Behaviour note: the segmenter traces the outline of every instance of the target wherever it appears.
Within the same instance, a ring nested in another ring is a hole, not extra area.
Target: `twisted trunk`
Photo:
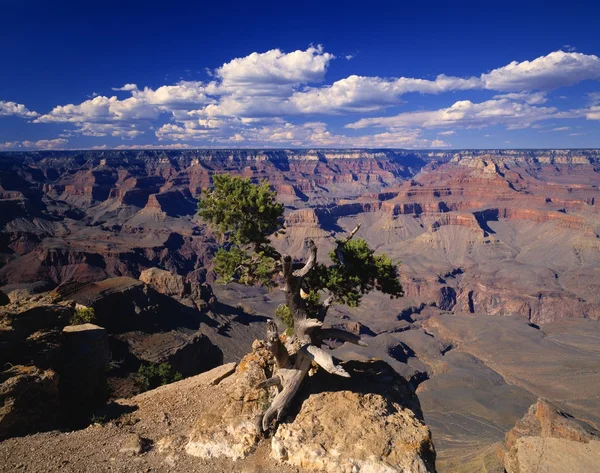
[[[317,259],[317,248],[313,241],[308,240],[309,256],[302,268],[294,270],[292,258],[288,255],[282,255],[282,265],[285,282],[284,288],[287,305],[293,317],[294,334],[284,345],[279,336],[276,324],[271,320],[267,325],[267,343],[275,358],[276,370],[272,378],[264,382],[262,386],[279,386],[279,391],[269,408],[265,411],[262,421],[263,430],[268,430],[274,420],[280,420],[300,388],[313,362],[329,373],[345,377],[350,377],[344,369],[336,365],[331,354],[320,348],[325,339],[334,339],[366,346],[357,335],[338,329],[322,329],[323,323],[327,310],[334,300],[332,296],[326,299],[320,312],[313,318],[307,312],[305,303],[301,295],[301,289],[304,278],[315,266]],[[353,237],[359,227],[356,227],[346,239],[336,241],[338,254],[343,251],[343,245]]]

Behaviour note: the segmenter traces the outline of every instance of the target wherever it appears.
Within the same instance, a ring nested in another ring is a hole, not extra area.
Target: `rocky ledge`
[[[428,427],[423,422],[419,402],[410,385],[383,362],[346,362],[343,367],[353,376],[350,380],[316,372],[303,389],[303,397],[270,438],[259,430],[257,418],[267,406],[275,388],[257,388],[257,383],[270,376],[271,359],[262,342],[255,342],[252,352],[238,364],[223,365],[205,373],[114,403],[111,421],[71,433],[49,432],[0,442],[0,453],[7,471],[16,471],[24,466],[30,471],[100,471],[230,471],[286,473],[308,471],[382,473],[435,472],[435,452]],[[32,448],[38,452],[34,459],[29,454]]]

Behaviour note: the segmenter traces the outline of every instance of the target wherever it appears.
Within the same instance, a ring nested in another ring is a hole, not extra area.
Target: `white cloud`
[[[132,139],[145,133],[143,131],[138,129],[137,124],[119,123],[114,124],[112,123],[107,124],[103,123],[83,123],[78,125],[78,127],[75,131],[75,133],[85,136],[100,137],[108,136],[119,137],[126,139]]]
[[[176,84],[168,86],[162,86],[154,90],[145,86],[144,90],[132,89],[132,96],[142,102],[148,104],[162,106],[167,109],[190,109],[199,108],[199,106],[214,102],[214,99],[207,97],[204,84],[202,82],[190,81],[181,81]]]
[[[600,120],[600,106],[593,106],[591,107],[585,111],[585,115],[586,119],[591,120]]]
[[[371,111],[401,103],[400,96],[412,92],[435,94],[456,90],[465,90],[478,88],[480,82],[475,78],[465,79],[440,75],[434,81],[401,77],[393,80],[384,79],[379,77],[367,77],[354,75],[337,81],[330,86],[309,89],[305,91],[297,92],[292,96],[291,101],[300,113],[325,113]]]
[[[335,58],[332,54],[324,52],[321,45],[314,47],[310,47],[303,51],[299,50],[289,53],[285,53],[278,49],[274,49],[263,53],[253,53],[245,57],[234,59],[215,70],[215,76],[221,80],[220,87],[230,91],[250,90],[259,95],[265,91],[272,92],[273,88],[281,86],[291,86],[322,81],[330,61]]]
[[[392,129],[396,128],[409,127],[439,128],[455,126],[474,128],[502,124],[506,125],[509,129],[526,128],[534,122],[554,118],[569,118],[573,116],[570,112],[559,112],[555,107],[536,107],[521,103],[511,101],[507,99],[500,99],[476,103],[466,100],[455,102],[451,107],[430,111],[405,112],[395,116],[387,117],[365,118],[346,125],[347,128],[358,129],[370,127],[383,127]]]
[[[546,92],[519,92],[517,93],[513,93],[499,94],[492,97],[495,99],[500,99],[504,98],[517,101],[522,101],[528,104],[533,105],[537,105],[542,104],[547,102]]]
[[[34,118],[38,116],[38,112],[31,111],[24,106],[24,105],[9,101],[0,101],[0,116],[15,116],[23,118]]]
[[[174,144],[160,145],[152,144],[135,144],[127,145],[125,144],[113,147],[106,145],[95,146],[89,149],[102,150],[113,149],[117,150],[136,149],[142,149],[140,150],[148,149],[152,150],[157,149],[189,149],[194,147],[187,144],[178,143]]]
[[[120,100],[115,96],[109,98],[104,96],[99,96],[86,101],[78,105],[70,104],[62,106],[57,106],[49,113],[41,116],[34,120],[35,123],[62,123],[66,122],[79,123],[91,122],[104,123],[123,121],[142,120],[152,120],[158,118],[158,112],[155,107],[133,97],[124,100]]]
[[[128,83],[129,84],[126,84],[121,87],[116,88],[112,88],[113,91],[133,91],[138,89],[136,88],[138,88],[136,84],[132,84]]]
[[[11,141],[13,142],[8,142],[0,143],[0,150],[7,150],[15,148],[20,146],[20,142],[16,141]]]
[[[434,80],[406,77],[349,76],[324,86],[315,85],[322,81],[334,56],[320,46],[286,53],[278,49],[234,59],[211,71],[211,78],[208,82],[184,81],[152,88],[129,83],[112,90],[126,92],[131,96],[122,100],[116,97],[98,96],[78,104],[60,105],[41,116],[13,102],[0,102],[0,116],[3,103],[6,110],[20,110],[21,115],[35,118],[34,123],[72,123],[74,130],[66,130],[64,136],[75,134],[97,137],[109,136],[133,139],[148,131],[159,117],[169,119],[156,124],[155,136],[161,141],[256,144],[272,142],[282,144],[314,146],[326,145],[367,146],[390,146],[423,147],[446,146],[442,141],[424,139],[418,128],[447,128],[437,136],[452,136],[454,127],[470,128],[503,125],[510,129],[529,127],[542,120],[581,117],[600,121],[600,100],[591,95],[589,108],[565,112],[545,105],[548,90],[588,79],[600,79],[600,61],[597,56],[571,52],[557,51],[530,61],[514,62],[475,77],[456,77],[440,74]],[[460,99],[451,106],[437,110],[405,112],[395,116],[362,118],[345,126],[352,129],[371,127],[387,128],[386,132],[360,137],[333,134],[324,123],[314,121],[300,125],[288,123],[288,116],[345,114],[371,112],[402,104],[408,94],[442,94],[477,89],[500,91],[493,99],[478,103]]]
[[[68,142],[68,139],[59,138],[57,139],[45,140],[31,141],[27,140],[23,141],[14,141],[10,142],[0,143],[0,150],[15,149],[63,149]]]
[[[558,127],[551,129],[554,131],[566,131],[570,130],[570,127],[566,126],[562,126],[564,127]]]
[[[600,80],[600,59],[594,55],[588,55],[572,52],[556,51],[545,56],[539,57],[535,60],[519,62],[514,61],[507,65],[493,70],[489,73],[481,75],[481,79],[486,89],[506,91],[552,90],[562,86],[572,85],[585,80]]]
[[[591,106],[600,105],[600,92],[591,92],[593,93],[588,93],[588,100]]]
[[[156,134],[159,139],[166,140],[192,141],[201,139],[214,146],[221,145],[240,147],[251,146],[271,147],[276,146],[320,147],[390,147],[423,148],[448,147],[447,143],[439,139],[431,140],[420,137],[421,131],[417,129],[407,129],[362,136],[355,136],[337,135],[328,130],[327,124],[322,122],[309,122],[302,124],[293,124],[279,118],[274,119],[248,120],[229,119],[198,127],[187,122],[182,126],[168,124],[161,127]]]

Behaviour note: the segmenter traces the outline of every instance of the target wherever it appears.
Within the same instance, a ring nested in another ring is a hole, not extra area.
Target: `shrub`
[[[89,307],[82,307],[77,307],[74,314],[71,320],[71,325],[77,325],[89,323],[96,323],[96,318],[95,313],[93,308]]]
[[[169,363],[164,362],[159,364],[153,363],[141,365],[138,371],[137,383],[142,392],[183,379],[183,377],[181,373],[175,371]]]
[[[280,304],[275,311],[275,316],[281,320],[286,326],[286,334],[289,336],[293,335],[293,318],[291,312],[289,308],[286,304]]]

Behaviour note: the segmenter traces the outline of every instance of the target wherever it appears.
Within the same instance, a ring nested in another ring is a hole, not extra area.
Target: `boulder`
[[[59,393],[58,384],[59,378],[54,370],[42,370],[34,366],[19,366],[14,366],[0,374],[0,440],[11,436],[27,434],[54,427],[58,418],[59,406]]]
[[[84,283],[70,283],[59,286],[55,291],[63,300],[70,300],[87,307],[93,308],[97,321],[111,333],[125,332],[131,330],[142,330],[153,331],[160,322],[160,307],[163,297],[153,289],[139,280],[127,277],[115,277],[99,281]],[[170,325],[171,321],[166,321]]]
[[[365,394],[348,391],[328,392],[311,395],[303,404],[299,413],[292,422],[280,425],[272,440],[272,457],[279,461],[286,461],[302,469],[337,473],[382,473],[405,472],[422,473],[433,472],[435,455],[429,430],[411,411],[377,394]]]
[[[109,354],[107,333],[105,329],[96,325],[90,323],[65,327],[63,331],[63,342],[62,346],[63,358],[60,368],[60,386],[61,402],[69,418],[84,418],[92,409],[101,405],[107,400],[107,373],[109,366]]]
[[[580,473],[597,471],[600,464],[600,433],[594,428],[582,422],[563,412],[546,400],[540,398],[506,435],[501,454],[504,458],[504,465],[507,473],[531,473],[542,471],[549,473],[559,473],[567,471],[574,473]]]
[[[288,418],[280,423],[271,441],[271,455],[274,462],[284,461],[303,470],[350,473],[435,472],[435,452],[428,427],[423,422],[418,399],[409,384],[394,372],[390,366],[381,361],[367,362],[350,361],[342,364],[352,377],[347,379],[320,372],[311,377],[301,392],[297,405],[293,406]],[[188,454],[203,458],[225,457],[237,460],[247,457],[257,448],[263,436],[259,422],[264,412],[277,392],[277,388],[257,388],[258,383],[272,376],[272,357],[262,341],[253,344],[253,352],[245,357],[232,375],[219,384],[220,394],[197,421],[189,436],[185,449]]]
[[[185,450],[190,455],[203,458],[227,457],[236,460],[246,457],[255,450],[262,435],[260,424],[260,418],[274,397],[274,391],[255,387],[262,381],[266,380],[272,358],[271,353],[266,348],[263,342],[255,341],[252,353],[248,354],[239,364],[234,375],[224,381],[229,383],[226,395],[215,398],[211,408],[204,412],[197,421],[190,434]]]
[[[190,285],[186,282],[182,276],[170,272],[159,268],[154,267],[145,270],[141,272],[139,279],[153,288],[158,292],[164,295],[182,297],[190,293]]]
[[[177,371],[186,376],[194,375],[222,364],[223,360],[222,354],[218,347],[213,344],[207,336],[198,332],[190,333],[174,330],[167,332],[162,332],[150,334],[137,331],[116,336],[115,338],[127,344],[128,352],[141,362],[152,363],[160,363],[167,362]]]

